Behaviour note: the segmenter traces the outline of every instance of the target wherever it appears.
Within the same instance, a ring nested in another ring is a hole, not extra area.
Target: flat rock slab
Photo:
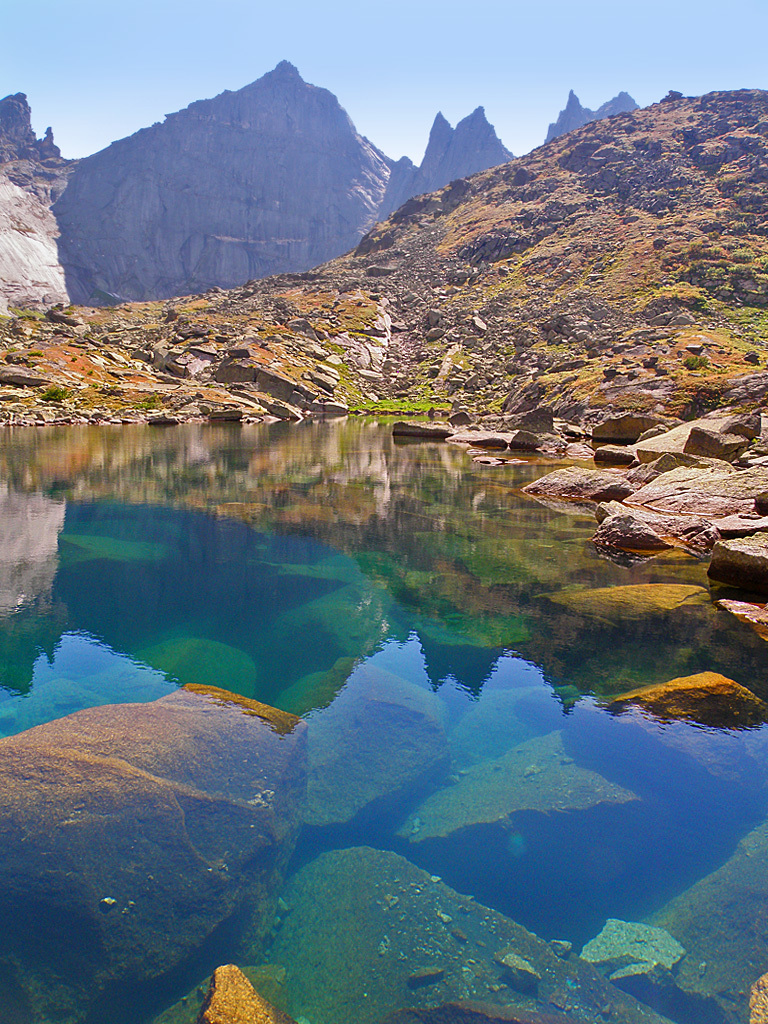
[[[558,1011],[584,1022],[602,1020],[601,1011],[610,1004],[612,1024],[662,1024],[664,1019],[611,986],[593,967],[578,958],[560,959],[549,945],[510,919],[464,896],[395,853],[360,847],[324,853],[296,873],[282,895],[289,908],[270,953],[274,963],[285,966],[289,1010],[293,1017],[339,1024],[378,1024],[388,1014],[402,1009],[425,1010],[446,1002],[468,999],[496,1005],[500,1010],[487,1009],[489,1022],[497,1012],[513,1014],[504,1020],[538,1024],[550,1024],[547,1014],[559,1022]],[[504,981],[504,968],[494,958],[512,952],[533,966],[540,978],[535,992],[516,993]],[[433,982],[412,988],[407,981],[419,972],[433,975]]]
[[[0,904],[3,908],[3,942],[19,964],[19,980],[37,1020],[60,1019],[63,1008],[75,1019],[81,1020],[106,987],[118,996],[183,965],[215,930],[248,903],[255,939],[271,926],[281,873],[297,834],[306,782],[306,726],[294,717],[221,690],[197,687],[179,690],[152,703],[92,708],[0,741]]]
[[[616,972],[631,967],[646,969],[658,964],[670,971],[685,954],[685,949],[665,930],[647,924],[608,919],[601,932],[582,948],[581,957],[593,964],[603,973],[611,977]]]
[[[555,471],[523,487],[523,492],[533,496],[561,500],[586,501],[602,501],[621,500],[629,496],[636,489],[620,474],[615,472],[594,470],[578,467],[567,467]]]
[[[637,620],[653,615],[660,615],[672,612],[680,608],[695,605],[710,605],[710,598],[706,589],[697,585],[675,584],[649,584],[651,583],[581,590],[566,590],[553,594],[545,595],[546,599],[570,609],[582,616],[599,620],[608,623]]]
[[[618,714],[633,706],[641,708],[660,721],[682,720],[719,728],[745,728],[756,727],[768,721],[768,705],[743,686],[733,680],[714,672],[706,672],[670,680],[665,683],[641,688],[622,695],[610,703],[609,710]]]
[[[717,606],[733,614],[741,621],[749,624],[762,639],[768,640],[768,609],[765,605],[729,599],[721,599],[716,602]]]
[[[394,437],[422,438],[429,440],[445,440],[456,432],[452,425],[447,423],[399,421],[393,424],[392,433]]]
[[[679,468],[666,473],[634,492],[628,504],[641,505],[657,511],[701,515],[716,518],[755,511],[755,497],[768,489],[768,467],[758,467],[738,472],[722,463],[723,469]]]
[[[451,443],[469,445],[476,448],[501,450],[508,449],[514,434],[474,430],[467,430],[453,433],[445,439]]]
[[[753,513],[742,513],[721,518],[713,521],[712,525],[724,539],[749,536],[755,533],[768,531],[768,517]]]
[[[768,593],[768,536],[762,534],[722,541],[715,545],[708,573],[709,578],[716,582],[759,593]]]
[[[449,836],[462,829],[483,824],[504,822],[519,811],[536,811],[544,814],[586,809],[604,803],[622,804],[637,799],[633,793],[578,765],[566,754],[560,731],[526,741],[499,758],[472,766],[458,783],[437,791],[415,809],[397,833],[413,843]]]

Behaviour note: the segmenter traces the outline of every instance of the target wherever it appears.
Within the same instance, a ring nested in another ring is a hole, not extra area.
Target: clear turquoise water
[[[578,949],[609,917],[641,921],[729,858],[739,840],[768,814],[765,729],[738,732],[608,713],[606,700],[631,688],[701,671],[718,671],[768,699],[768,649],[762,639],[710,602],[704,564],[678,552],[624,566],[599,557],[589,542],[595,523],[587,513],[549,509],[519,494],[519,488],[549,466],[483,467],[447,444],[394,445],[387,425],[361,422],[290,427],[10,431],[0,437],[0,521],[6,538],[0,592],[0,735],[10,736],[90,706],[153,701],[187,683],[219,686],[307,718],[311,738],[335,727],[358,744],[347,753],[362,773],[342,773],[329,784],[334,807],[321,808],[300,835],[290,872],[295,873],[322,852],[362,845],[392,851],[544,937],[570,939]],[[471,817],[444,835],[429,834],[429,794],[460,793],[473,772],[542,737],[562,744],[565,775],[554,774],[542,808],[521,810],[501,823]],[[648,584],[688,586],[693,597],[672,608],[612,601],[603,590]],[[446,757],[408,775],[386,764],[423,740],[424,718],[439,723]],[[568,804],[571,764],[604,781],[614,794],[583,808]],[[394,695],[395,712],[366,727],[372,673]],[[123,1017],[137,1023],[149,1019],[143,1002]],[[298,1007],[312,1024],[335,1024],[302,1005]],[[419,718],[399,713],[422,693]]]

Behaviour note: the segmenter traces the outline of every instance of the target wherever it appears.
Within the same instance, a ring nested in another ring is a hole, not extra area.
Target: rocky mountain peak
[[[390,161],[358,133],[333,93],[304,82],[296,68],[285,60],[265,76],[241,89],[202,100],[80,162],[54,210],[62,233],[60,248],[71,295],[79,301],[102,301],[110,295],[128,299],[157,298],[234,285],[280,271],[304,271],[352,247],[375,221],[390,173]]]
[[[601,105],[597,110],[592,110],[583,106],[574,91],[570,90],[566,106],[560,113],[556,121],[549,125],[546,142],[550,142],[555,138],[581,127],[588,123],[618,114],[631,112],[638,109],[638,105],[627,92],[622,91],[615,97]]]
[[[12,160],[35,158],[37,140],[31,125],[31,111],[25,93],[19,93],[7,96],[0,101],[0,163]]]
[[[441,112],[436,115],[422,163],[417,169],[410,160],[403,159],[394,166],[387,191],[379,215],[387,216],[412,196],[438,190],[453,180],[465,177],[513,159],[512,155],[504,146],[486,117],[484,108],[479,106],[453,128]]]

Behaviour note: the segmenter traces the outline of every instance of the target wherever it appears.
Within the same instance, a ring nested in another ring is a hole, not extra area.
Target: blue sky
[[[27,92],[38,135],[50,124],[65,156],[85,156],[191,102],[246,85],[286,58],[297,66],[305,80],[334,91],[359,129],[390,156],[421,157],[433,116],[440,109],[453,124],[481,104],[508,148],[519,155],[538,145],[573,87],[585,105],[595,107],[624,88],[642,105],[657,101],[671,88],[690,95],[718,89],[768,86],[768,0],[742,0],[735,6],[703,0],[642,0],[633,4],[595,0],[534,0],[390,1],[374,4],[347,0],[263,2],[240,0],[2,0],[0,94]]]

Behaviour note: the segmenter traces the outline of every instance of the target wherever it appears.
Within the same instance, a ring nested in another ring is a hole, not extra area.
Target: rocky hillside
[[[628,113],[638,109],[638,105],[628,93],[622,91],[617,96],[601,105],[596,111],[583,107],[575,93],[571,89],[565,108],[560,112],[556,121],[549,125],[546,142],[550,141],[594,121],[610,117],[622,113]]]
[[[386,217],[411,197],[441,189],[452,181],[509,161],[514,157],[501,143],[492,125],[488,122],[483,108],[479,107],[454,127],[438,112],[432,127],[426,151],[421,164],[418,168],[406,157],[394,164],[386,192],[379,211],[379,218]]]
[[[616,409],[688,417],[724,407],[755,407],[768,392],[768,242],[764,228],[768,171],[768,92],[742,91],[687,98],[674,94],[651,108],[592,123],[526,156],[409,202],[365,237],[354,252],[301,275],[275,277],[226,292],[215,290],[188,300],[50,315],[49,319],[19,318],[2,327],[8,370],[2,370],[6,415],[26,416],[50,387],[62,387],[68,397],[45,415],[124,415],[140,401],[175,416],[211,406],[211,397],[257,415],[264,402],[284,402],[291,417],[339,406],[375,409],[463,405],[497,418],[546,405],[562,417],[597,422]],[[40,379],[37,392],[18,390],[18,367]],[[288,378],[299,388],[271,382],[266,371]],[[206,397],[202,385],[226,389]]]

